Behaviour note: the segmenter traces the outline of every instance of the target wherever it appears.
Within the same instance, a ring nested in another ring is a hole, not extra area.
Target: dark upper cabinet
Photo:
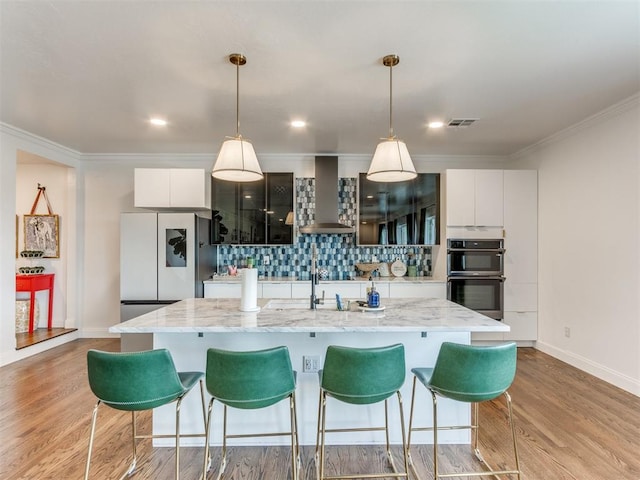
[[[216,244],[250,244],[254,245],[275,244],[293,244],[293,227],[285,223],[288,213],[293,210],[293,173],[265,173],[263,179],[257,182],[237,183],[212,178],[212,228],[211,243]]]
[[[358,245],[438,245],[440,236],[440,174],[419,174],[416,179],[404,182],[387,183],[373,182],[366,179],[366,174],[362,172],[359,176],[359,192]]]

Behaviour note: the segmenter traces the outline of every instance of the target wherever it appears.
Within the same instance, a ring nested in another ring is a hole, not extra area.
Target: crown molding
[[[52,150],[62,155],[71,157],[76,161],[80,160],[82,155],[79,151],[69,148],[40,136],[3,122],[0,122],[0,133],[12,136],[19,140],[33,144],[48,150]]]
[[[215,161],[215,155],[208,153],[197,153],[193,154],[177,153],[85,153],[80,156],[81,160],[85,162],[99,162],[122,163],[129,163],[133,162],[143,164],[148,163],[179,162],[200,162],[204,161],[211,162]]]
[[[517,160],[542,148],[551,145],[574,135],[593,126],[615,117],[627,111],[640,105],[640,93],[637,93],[573,125],[551,135],[535,143],[520,150],[509,156],[510,160]]]
[[[217,153],[195,153],[191,154],[181,153],[157,153],[153,154],[147,153],[94,153],[80,154],[80,159],[89,162],[126,162],[155,163],[167,161],[208,161],[213,162],[216,157]],[[372,155],[367,153],[363,154],[329,153],[288,153],[278,154],[258,154],[259,160],[308,160],[313,161],[317,155],[337,156],[345,160],[370,160]],[[413,159],[424,161],[475,160],[500,160],[509,161],[509,155],[458,155],[436,154],[428,154],[424,155],[412,155]]]

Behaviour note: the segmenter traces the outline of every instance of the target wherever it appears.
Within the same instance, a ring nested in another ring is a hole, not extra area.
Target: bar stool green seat
[[[514,379],[516,371],[517,347],[515,343],[490,346],[475,346],[444,342],[441,346],[434,368],[415,368],[411,370],[414,375],[408,439],[409,461],[414,474],[419,477],[410,453],[411,435],[414,431],[433,431],[433,456],[434,480],[442,478],[479,476],[514,475],[519,479],[521,474],[519,463],[516,435],[512,412],[512,402],[508,390]],[[508,420],[512,435],[515,469],[493,470],[485,460],[480,451],[478,442],[479,428],[479,403],[496,399],[504,395],[507,406]],[[472,433],[472,448],[477,458],[489,470],[472,472],[440,473],[438,458],[438,430],[470,429]],[[471,425],[457,426],[439,426],[437,415],[437,396],[473,404],[473,412]],[[413,415],[417,380],[431,392],[433,409],[433,427],[413,427]]]
[[[180,411],[182,400],[199,381],[200,385],[203,421],[203,431],[205,426],[205,405],[203,379],[204,372],[177,372],[170,352],[165,349],[152,350],[126,353],[91,350],[87,352],[88,377],[91,390],[98,399],[93,411],[89,445],[84,479],[88,480],[99,404],[104,404],[114,409],[131,412],[132,442],[133,456],[130,466],[122,478],[134,473],[137,462],[136,440],[147,438],[175,438],[175,479],[179,480],[180,468],[180,437],[204,437],[205,433],[180,435]],[[136,425],[136,412],[149,410],[175,402],[176,413],[175,435],[138,435]]]
[[[252,438],[270,436],[290,436],[291,446],[291,479],[297,480],[300,467],[300,457],[297,428],[297,420],[295,394],[296,384],[296,374],[292,367],[288,347],[282,346],[273,348],[254,351],[233,351],[211,348],[207,352],[205,380],[207,390],[212,397],[209,403],[206,424],[206,443],[202,478],[207,478],[209,453],[209,443],[213,407],[215,400],[223,404],[223,420],[222,457],[217,478],[222,478],[227,464],[227,438]],[[289,398],[289,415],[290,431],[282,432],[227,434],[228,407],[244,410],[254,410],[272,406]]]
[[[387,346],[370,348],[358,348],[339,346],[331,346],[327,347],[323,369],[319,372],[320,390],[315,460],[318,480],[346,478],[409,478],[409,472],[404,423],[404,416],[400,389],[404,384],[406,371],[404,347],[401,343]],[[387,457],[393,473],[370,473],[329,476],[325,475],[325,433],[354,432],[366,431],[385,431]],[[384,401],[384,426],[376,426],[356,428],[326,429],[326,416],[327,396],[352,405],[370,405]],[[388,399],[396,394],[398,400],[404,464],[404,472],[398,472],[390,447],[389,434]]]

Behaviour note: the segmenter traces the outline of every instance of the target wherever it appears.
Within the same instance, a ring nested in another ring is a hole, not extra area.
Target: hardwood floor
[[[531,348],[519,349],[516,380],[510,391],[513,398],[523,476],[527,480],[640,480],[640,398],[612,386]],[[25,360],[0,368],[0,387],[2,407],[0,414],[0,478],[4,480],[81,479],[84,472],[91,413],[95,400],[87,384],[85,355],[89,348],[119,351],[119,341],[111,339],[80,339]],[[104,408],[100,415],[91,472],[91,479],[107,480],[118,478],[127,466],[130,446],[127,414]],[[289,451],[283,447],[243,447],[229,449],[230,461],[225,478],[249,480],[289,478]],[[503,418],[504,405],[501,401],[481,406],[481,439],[486,459],[495,466],[511,459],[509,432]],[[341,446],[328,449],[328,474],[339,468],[341,473],[384,468],[385,460],[382,450],[375,446]],[[139,471],[133,479],[160,480],[173,478],[173,449],[151,447],[149,440],[140,443]],[[444,468],[477,468],[469,453],[469,446],[444,446],[441,461]],[[202,448],[184,448],[181,453],[181,479],[196,479],[201,465]],[[431,445],[411,447],[422,478],[427,480],[431,467]],[[303,450],[303,479],[314,479],[313,449],[307,446]],[[150,429],[150,415],[140,415],[143,428]],[[213,448],[216,469],[220,452]]]

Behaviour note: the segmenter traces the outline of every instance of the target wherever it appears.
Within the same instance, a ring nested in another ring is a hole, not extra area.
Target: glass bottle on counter
[[[372,283],[372,284],[370,292],[368,293],[368,297],[367,301],[369,309],[370,308],[378,308],[380,305],[380,298],[379,294],[375,288],[375,286],[373,282]]]

